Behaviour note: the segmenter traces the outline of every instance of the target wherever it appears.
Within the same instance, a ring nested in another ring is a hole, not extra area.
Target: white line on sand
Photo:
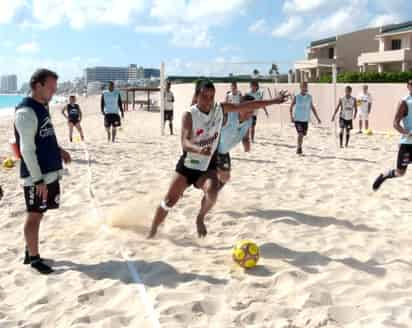
[[[161,328],[158,316],[150,299],[144,284],[140,276],[136,267],[129,258],[126,254],[124,250],[121,250],[122,257],[126,262],[129,272],[133,280],[136,284],[139,295],[140,298],[146,308],[149,318],[154,328]],[[90,155],[87,146],[85,142],[82,142],[83,147],[85,154],[85,158],[87,162],[88,172],[88,187],[90,196],[92,200],[92,205],[96,215],[99,218],[101,218],[100,208],[96,199],[92,184],[92,175]],[[108,233],[109,229],[107,225],[101,222],[101,227],[104,232]]]

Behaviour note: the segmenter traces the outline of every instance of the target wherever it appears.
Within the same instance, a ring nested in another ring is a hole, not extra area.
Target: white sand
[[[25,216],[23,196],[15,170],[1,172],[1,182],[6,194],[0,205],[0,327],[153,327],[121,252],[129,257],[143,280],[162,327],[227,328],[404,327],[412,327],[412,280],[409,276],[412,264],[411,176],[387,182],[377,194],[371,193],[371,183],[379,172],[394,165],[398,139],[381,136],[353,136],[350,149],[337,151],[330,130],[311,127],[304,148],[306,156],[301,159],[295,155],[295,130],[289,125],[280,126],[261,119],[256,143],[251,154],[244,154],[239,146],[232,154],[233,179],[225,188],[207,223],[209,234],[205,240],[197,240],[194,220],[200,204],[201,193],[191,188],[169,216],[157,239],[144,239],[156,205],[166,192],[180,151],[179,137],[159,137],[159,113],[129,112],[117,145],[107,145],[96,98],[81,103],[86,114],[83,124],[92,161],[92,184],[100,210],[100,217],[96,217],[88,187],[88,168],[81,143],[67,144],[67,129],[58,112],[54,116],[60,143],[71,152],[74,162],[69,166],[62,182],[63,190],[61,210],[49,212],[42,226],[40,248],[43,257],[54,259],[55,275],[41,276],[22,264],[24,242],[22,228]],[[231,261],[231,246],[242,238],[254,239],[261,247],[262,258],[257,268],[244,272]],[[7,141],[11,131],[11,120],[2,119],[0,126],[0,154],[2,158],[9,153]],[[128,229],[111,228],[106,232],[100,225],[103,220]]]

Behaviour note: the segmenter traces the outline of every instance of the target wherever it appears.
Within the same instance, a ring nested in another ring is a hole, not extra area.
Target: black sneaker
[[[49,274],[55,271],[52,268],[46,264],[39,258],[31,261],[31,267],[37,270],[39,273],[44,274]]]
[[[373,184],[373,187],[372,187],[374,191],[377,191],[385,180],[386,180],[386,177],[382,174],[380,174],[376,179]]]
[[[29,253],[27,249],[26,248],[25,253],[23,264],[26,265],[30,264],[31,262]],[[40,260],[43,261],[44,261],[44,259],[40,257]]]

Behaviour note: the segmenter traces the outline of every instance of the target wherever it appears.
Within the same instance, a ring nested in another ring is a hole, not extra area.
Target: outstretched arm
[[[354,104],[354,119],[356,119],[358,109],[357,108],[357,100],[355,97]]]
[[[119,94],[118,100],[118,104],[122,117],[123,119],[124,117],[124,112],[122,102],[121,97]]]
[[[105,104],[104,99],[104,95],[102,95],[101,98],[100,107],[101,105],[101,111],[103,115],[105,114],[104,111]]]
[[[241,112],[254,110],[275,104],[279,104],[285,102],[287,98],[287,93],[285,92],[281,92],[276,98],[269,100],[264,100],[248,101],[238,104],[222,103],[223,109],[225,113],[232,112]]]
[[[68,115],[67,117],[66,112],[68,109],[67,105],[63,107],[62,112],[63,116],[66,118],[68,118]]]

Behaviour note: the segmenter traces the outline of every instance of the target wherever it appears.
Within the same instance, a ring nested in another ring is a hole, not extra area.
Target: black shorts
[[[173,111],[167,110],[165,110],[164,113],[164,121],[173,121]]]
[[[406,170],[407,166],[411,163],[412,157],[412,144],[400,144],[398,153],[397,164],[397,168],[401,170]]]
[[[230,171],[231,169],[231,158],[229,153],[225,153],[227,154],[218,154],[217,157],[217,167],[219,170],[226,171]]]
[[[80,124],[80,122],[79,118],[70,118],[69,117],[68,122],[74,125],[77,125],[79,122]]]
[[[36,193],[36,186],[24,186],[24,194],[26,205],[27,212],[43,213],[50,209],[58,209],[60,201],[60,185],[58,179],[50,184],[47,185],[48,195],[47,202],[43,202],[43,200],[38,197]]]
[[[340,118],[339,121],[339,125],[340,129],[344,129],[351,130],[353,129],[353,120],[346,120],[342,118]]]
[[[305,136],[307,135],[308,127],[308,122],[299,121],[295,121],[295,126],[297,133]]]
[[[256,126],[257,122],[257,116],[252,116],[252,126]]]
[[[207,171],[203,171],[195,170],[185,167],[184,162],[187,154],[183,154],[179,159],[178,163],[177,163],[175,171],[185,177],[189,186],[193,184],[196,188],[196,183],[200,177],[208,171],[213,170],[217,170],[217,154],[215,153],[212,158],[208,168]]]
[[[116,127],[120,127],[121,125],[121,120],[119,115],[117,114],[105,114],[104,117],[104,126],[107,128],[112,127],[110,126]]]

